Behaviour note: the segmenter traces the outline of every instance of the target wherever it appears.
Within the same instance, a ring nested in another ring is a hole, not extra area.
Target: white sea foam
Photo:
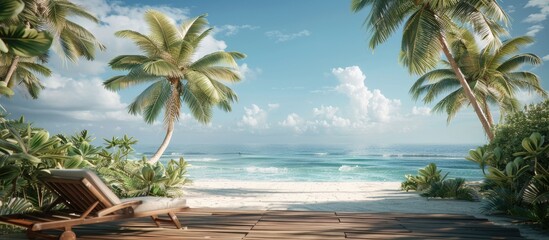
[[[319,156],[326,156],[329,154],[326,152],[320,152],[318,153],[314,153],[314,155]]]
[[[352,166],[347,165],[343,165],[337,169],[341,172],[346,172],[353,171],[359,168],[359,166],[358,165]]]
[[[221,160],[217,158],[211,158],[205,157],[207,158],[190,158],[186,159],[186,161],[193,162],[213,162]]]
[[[253,167],[248,167],[244,169],[249,173],[266,173],[273,174],[284,173],[288,172],[288,169],[286,168],[268,167],[259,167],[251,166]]]

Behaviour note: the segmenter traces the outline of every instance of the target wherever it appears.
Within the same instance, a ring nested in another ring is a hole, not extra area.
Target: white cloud
[[[304,127],[305,121],[299,115],[295,113],[291,113],[286,117],[287,118],[278,124],[284,127],[292,128],[296,133],[301,133],[305,131]]]
[[[517,92],[516,97],[519,101],[521,103],[526,105],[540,102],[540,101],[544,99],[536,93],[531,91],[522,90]]]
[[[398,110],[401,104],[399,99],[389,99],[383,95],[379,89],[369,90],[365,83],[366,76],[362,72],[358,66],[350,66],[352,67],[340,68],[336,68],[332,69],[332,74],[338,79],[340,84],[336,88],[336,90],[348,96],[350,100],[350,105],[354,112],[357,123],[380,122],[387,122],[389,121],[398,114]]]
[[[540,27],[539,22],[540,23],[546,20],[548,15],[549,15],[549,0],[529,0],[525,6],[525,8],[529,8],[530,7],[539,9],[539,12],[528,15],[523,21],[525,22],[538,24]],[[543,28],[537,28],[537,30],[538,31],[529,29],[529,34],[527,35],[533,36]],[[530,32],[534,31],[533,34]]]
[[[313,108],[313,112],[314,116],[319,117],[320,117],[322,125],[322,126],[327,127],[347,127],[351,124],[350,120],[336,115],[339,110],[339,108],[331,106],[327,106],[321,105],[321,107],[319,108]]]
[[[534,36],[544,28],[542,25],[533,25],[528,28],[528,32],[525,34],[529,36]]]
[[[224,33],[224,35],[228,36],[232,36],[237,34],[239,31],[244,30],[255,30],[260,28],[258,26],[254,26],[247,24],[243,25],[224,25],[220,27],[216,27],[214,31],[215,31],[218,33]]]
[[[542,58],[544,61],[549,61],[549,54],[547,55]]]
[[[239,71],[241,76],[243,80],[251,79],[255,79],[262,73],[262,69],[260,68],[253,68],[249,67],[247,63],[242,63],[244,64],[239,65]]]
[[[512,13],[516,11],[516,7],[513,5],[508,5],[507,8],[507,13]]]
[[[127,121],[138,120],[138,117],[130,115],[126,110],[127,104],[121,102],[120,96],[116,93],[106,90],[102,84],[102,80],[98,78],[84,79],[78,79],[60,76],[59,74],[54,74],[50,77],[42,81],[46,88],[41,92],[39,100],[27,100],[18,95],[14,102],[15,105],[26,109],[29,111],[39,112],[46,111],[50,114],[55,114],[80,120],[92,121],[111,120]]]
[[[251,104],[250,108],[244,107],[245,113],[242,117],[241,121],[238,124],[239,126],[244,127],[248,127],[252,129],[266,129],[270,128],[267,122],[267,112],[255,104]]]
[[[265,35],[270,38],[273,39],[275,39],[276,42],[283,42],[295,39],[296,38],[310,36],[311,34],[311,32],[307,30],[303,30],[295,33],[283,33],[282,31],[274,30],[276,31],[271,31],[265,32]]]
[[[280,104],[276,103],[269,103],[268,106],[269,110],[271,110],[278,109],[280,106]]]
[[[427,107],[420,107],[414,106],[412,109],[412,115],[421,116],[427,116],[431,115],[431,108]]]

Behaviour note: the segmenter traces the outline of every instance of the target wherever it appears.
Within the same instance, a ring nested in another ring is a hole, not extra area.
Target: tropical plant
[[[373,49],[378,45],[386,41],[399,27],[405,20],[402,41],[400,60],[412,74],[423,74],[437,66],[441,57],[441,51],[444,54],[480,121],[489,139],[494,139],[491,127],[482,108],[478,103],[474,94],[458,64],[451,53],[446,34],[463,26],[471,26],[472,30],[483,39],[494,45],[499,44],[499,35],[507,31],[497,22],[507,23],[508,17],[496,0],[452,0],[448,1],[430,0],[407,1],[393,0],[353,0],[351,4],[351,10],[356,13],[366,7],[372,7],[365,23],[372,32],[369,45]]]
[[[47,77],[51,76],[51,70],[45,66],[39,63],[40,60],[36,57],[29,58],[27,57],[21,57],[18,66],[15,70],[12,76],[12,80],[7,87],[11,90],[15,85],[24,85],[26,88],[28,93],[33,99],[37,99],[41,90],[45,89],[37,75]],[[13,58],[7,55],[0,55],[0,76],[5,76],[10,68],[11,64]]]
[[[515,153],[524,151],[522,144],[523,140],[530,137],[534,132],[538,132],[542,136],[549,136],[549,100],[546,100],[540,103],[530,105],[524,108],[524,110],[508,115],[505,119],[504,123],[497,126],[496,131],[497,133],[495,139],[486,146],[491,151],[497,148],[501,148],[501,158],[504,163],[502,167],[505,167],[506,163],[513,160]],[[544,166],[549,166],[549,157],[545,157],[546,161],[539,162]]]
[[[97,23],[98,19],[83,8],[67,0],[23,0],[25,1],[15,0],[23,5],[16,9],[21,13],[13,17],[4,19],[4,24],[18,27],[1,28],[0,33],[0,37],[9,34],[14,35],[18,34],[22,36],[32,36],[32,42],[14,42],[11,46],[21,48],[29,48],[36,51],[31,54],[22,54],[15,49],[11,55],[12,59],[11,64],[6,74],[3,78],[2,85],[8,86],[17,67],[22,57],[30,57],[40,55],[49,49],[52,44],[52,39],[49,35],[54,36],[53,41],[53,50],[65,59],[76,62],[80,56],[92,61],[95,56],[95,49],[98,48],[104,50],[105,48],[87,29],[70,20],[77,16]],[[38,32],[34,29],[45,29],[45,32]],[[41,39],[48,39],[47,45],[45,40]],[[23,32],[30,32],[26,34]]]
[[[212,107],[217,106],[225,111],[231,111],[231,103],[237,100],[237,95],[220,81],[236,82],[241,79],[237,71],[238,66],[235,60],[246,57],[241,53],[220,51],[209,54],[195,61],[193,58],[202,40],[211,32],[212,28],[204,29],[208,23],[204,15],[187,20],[178,28],[171,22],[169,18],[157,11],[149,11],[144,15],[151,32],[148,36],[141,33],[129,30],[120,31],[115,34],[119,37],[130,38],[146,55],[122,55],[111,60],[110,65],[114,70],[128,70],[128,74],[112,77],[104,82],[105,87],[110,90],[116,91],[139,84],[152,83],[149,87],[142,92],[128,107],[131,114],[141,114],[147,123],[153,123],[164,109],[164,123],[166,130],[166,135],[158,150],[148,161],[153,164],[157,162],[167,147],[173,134],[175,122],[179,119],[182,102],[186,103],[194,118],[203,123],[210,122],[212,115]]]
[[[429,187],[423,191],[420,195],[424,197],[433,198],[448,198],[460,200],[464,200],[473,201],[478,199],[478,197],[475,190],[470,187],[466,185],[465,179],[461,178],[457,178],[455,179],[448,179],[431,183]]]
[[[406,175],[406,180],[401,185],[401,189],[407,191],[411,190],[418,191],[422,191],[430,187],[434,183],[443,181],[447,177],[448,173],[443,176],[441,174],[442,170],[438,170],[436,164],[431,163],[424,168],[418,170],[418,176]]]
[[[179,161],[171,160],[168,162],[166,167],[159,162],[151,164],[144,159],[140,161],[124,161],[119,164],[117,168],[104,168],[99,171],[113,189],[118,196],[125,197],[152,196],[175,197],[179,197],[183,195],[182,187],[190,181],[186,177],[186,170],[187,164],[182,157]]]
[[[534,91],[543,97],[547,97],[546,91],[541,87],[539,77],[530,71],[516,71],[526,64],[538,65],[542,63],[541,58],[531,53],[522,53],[516,54],[520,47],[533,43],[533,38],[528,36],[517,37],[504,41],[500,47],[489,45],[480,50],[474,35],[465,29],[461,29],[450,35],[449,40],[455,60],[473,91],[477,102],[482,108],[490,124],[494,125],[490,104],[497,104],[502,114],[519,111],[519,102],[516,95],[519,90]],[[433,106],[433,112],[447,112],[449,123],[458,112],[470,103],[452,68],[448,62],[442,61],[445,67],[428,72],[419,78],[410,89],[410,93],[415,100],[423,95],[422,101],[426,104],[430,104],[440,96],[445,96]]]

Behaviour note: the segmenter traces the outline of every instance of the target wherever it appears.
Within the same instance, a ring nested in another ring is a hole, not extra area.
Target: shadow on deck
[[[407,239],[523,239],[517,229],[498,226],[485,219],[481,219],[466,215],[446,214],[371,213],[320,212],[310,211],[249,211],[206,209],[192,209],[191,211],[177,214],[181,223],[186,226],[184,230],[170,228],[157,228],[149,218],[134,219],[113,223],[90,225],[73,228],[79,239],[184,239],[188,240],[201,239],[221,239],[225,240],[240,239],[252,240],[279,239]]]

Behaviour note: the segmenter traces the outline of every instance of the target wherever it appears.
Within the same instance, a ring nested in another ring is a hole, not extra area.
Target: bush
[[[544,139],[549,136],[549,99],[542,103],[528,106],[525,110],[508,116],[503,124],[496,128],[494,140],[489,144],[470,151],[467,159],[476,162],[483,171],[486,177],[482,187],[486,192],[486,202],[483,208],[488,213],[500,213],[527,218],[545,228],[549,228],[549,170],[549,144]]]
[[[447,172],[443,177],[440,170],[437,170],[437,166],[433,163],[431,163],[424,168],[419,170],[417,176],[410,175],[406,175],[406,180],[401,183],[401,189],[408,192],[410,190],[419,191],[421,196],[433,198],[447,198],[473,201],[478,199],[476,192],[470,187],[466,186],[465,179],[460,178],[454,179],[445,179],[448,174]]]

